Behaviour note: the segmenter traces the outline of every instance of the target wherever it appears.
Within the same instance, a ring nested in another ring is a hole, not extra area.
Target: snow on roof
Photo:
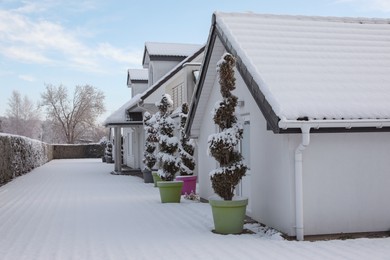
[[[169,71],[156,82],[142,93],[142,95],[141,99],[143,100],[145,99],[159,88],[172,77],[178,73],[183,67],[186,64],[192,61],[198,57],[204,51],[205,47],[205,45],[199,45],[199,47],[197,48],[191,53],[188,56]]]
[[[123,105],[118,109],[111,114],[111,115],[107,117],[103,124],[104,125],[106,126],[111,125],[117,125],[129,123],[129,122],[126,117],[126,111],[130,108],[137,104],[140,100],[141,96],[141,94],[138,94],[135,96]]]
[[[276,114],[281,119],[296,119],[304,117],[311,119],[390,119],[390,19],[345,18],[327,17],[314,17],[275,15],[267,15],[248,13],[222,13],[216,12],[216,18],[217,28],[221,29],[245,65]]]
[[[131,80],[148,80],[148,69],[128,69],[128,74]]]
[[[156,55],[159,56],[184,56],[184,57],[188,56],[192,54],[196,51],[200,49],[203,45],[199,44],[194,44],[174,43],[170,43],[150,42],[146,42],[145,44],[145,48],[150,56]]]

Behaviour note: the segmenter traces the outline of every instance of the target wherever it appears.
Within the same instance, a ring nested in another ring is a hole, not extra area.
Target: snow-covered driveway
[[[249,235],[218,235],[211,232],[213,226],[211,210],[208,204],[184,200],[179,204],[161,204],[158,189],[151,184],[144,184],[140,178],[128,176],[114,176],[108,173],[113,169],[113,164],[107,164],[95,159],[82,159],[78,160],[54,160],[15,180],[0,188],[0,259],[10,259],[15,260],[30,259],[105,259],[225,259],[390,259],[390,239],[372,239],[340,240],[316,242],[301,242],[277,240],[270,236],[265,236],[260,233]]]

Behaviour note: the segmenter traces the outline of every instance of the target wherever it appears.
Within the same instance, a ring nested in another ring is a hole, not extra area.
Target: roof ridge
[[[264,13],[242,12],[215,12],[216,16],[223,15],[221,16],[228,15],[232,15],[237,16],[241,15],[252,16],[256,16],[266,18],[275,19],[298,20],[309,21],[309,20],[313,21],[336,22],[352,23],[369,24],[390,24],[390,18],[379,18],[371,17],[373,18],[365,17],[352,17],[320,16],[301,15],[279,14],[268,14]]]

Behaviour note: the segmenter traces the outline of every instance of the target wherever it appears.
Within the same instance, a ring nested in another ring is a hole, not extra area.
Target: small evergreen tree
[[[159,166],[158,174],[163,180],[168,181],[174,181],[175,176],[179,169],[179,161],[176,155],[178,147],[178,138],[174,136],[175,124],[174,120],[171,118],[169,108],[174,104],[169,94],[164,94],[160,102],[157,102],[156,105],[159,110],[158,134],[159,148],[158,156]]]
[[[157,159],[156,158],[155,152],[157,144],[157,129],[154,128],[156,122],[155,117],[150,114],[149,112],[145,112],[144,115],[144,127],[146,135],[144,158],[143,162],[148,170],[152,170],[152,169],[156,163]]]
[[[112,163],[113,160],[111,159],[113,158],[112,149],[113,146],[111,142],[109,140],[107,143],[106,153],[105,151],[106,157],[106,159],[108,163]]]
[[[193,175],[193,173],[195,166],[195,161],[194,157],[195,145],[192,140],[185,136],[185,125],[187,120],[188,114],[188,104],[183,102],[180,115],[180,143],[179,147],[180,163],[180,175],[184,176],[187,175]]]
[[[212,187],[216,193],[225,200],[232,200],[236,186],[245,174],[247,167],[243,162],[242,154],[237,151],[236,147],[242,138],[243,132],[243,126],[237,122],[237,118],[235,114],[235,110],[238,98],[231,93],[235,88],[235,79],[234,74],[235,58],[230,54],[225,54],[218,64],[218,69],[220,89],[223,99],[222,101],[218,101],[213,112],[213,117],[215,124],[219,126],[220,132],[209,136],[208,142],[209,146],[209,152],[218,162],[220,167],[210,173]]]

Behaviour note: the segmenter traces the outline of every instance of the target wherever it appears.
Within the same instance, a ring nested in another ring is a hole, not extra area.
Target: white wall
[[[250,139],[252,144],[250,149],[251,173],[250,189],[251,212],[247,212],[248,215],[261,222],[276,228],[286,233],[293,232],[294,221],[293,217],[294,213],[292,206],[292,198],[293,189],[291,165],[293,162],[287,149],[289,136],[278,136],[266,130],[266,123],[260,111],[243,82],[238,73],[236,73],[236,85],[237,89],[235,93],[239,98],[239,100],[245,100],[245,105],[240,109],[239,113],[250,118]],[[217,82],[215,82],[212,92],[207,103],[208,104],[198,139],[198,163],[200,196],[206,199],[214,193],[212,189],[208,173],[217,167],[215,159],[206,155],[208,135],[215,132],[216,128],[212,120],[210,112],[216,101],[221,99]]]
[[[130,137],[131,131],[129,128],[123,128],[123,136],[124,140],[123,147],[124,152],[123,156],[124,164],[127,165],[129,164],[130,156],[129,141],[131,141]]]
[[[132,93],[131,91],[132,97],[133,97],[138,94],[140,94],[144,92],[148,87],[148,83],[133,83],[131,86]]]
[[[311,134],[311,143],[303,155],[304,161],[303,175],[304,185],[304,214],[305,234],[341,233],[379,231],[390,230],[390,133],[344,133],[342,134]]]
[[[127,166],[132,167],[134,167],[135,163],[135,158],[133,152],[134,136],[134,130],[132,129],[133,128],[127,127],[123,129],[123,133],[126,138],[126,145],[125,143],[126,150],[125,148],[126,154],[123,156],[126,158],[125,162]]]
[[[379,231],[390,230],[390,133],[355,133],[333,134],[323,133],[321,134],[311,134],[311,143],[303,154],[304,235]],[[250,119],[250,136],[251,144],[250,151],[251,185],[250,190],[251,212],[246,213],[258,221],[283,232],[290,236],[295,236],[295,197],[294,160],[295,150],[301,141],[301,134],[275,134],[267,129],[266,121],[261,112],[239,74],[236,72],[236,89],[235,93],[245,104],[238,112]],[[209,177],[209,172],[217,167],[216,161],[206,153],[208,136],[216,131],[210,112],[216,101],[221,99],[218,83],[214,79],[214,85],[207,101],[206,111],[202,120],[197,143],[199,186],[200,196],[207,199],[213,194]],[[210,64],[210,68],[216,65]]]
[[[250,189],[251,212],[246,213],[256,220],[273,227],[285,233],[293,235],[295,222],[293,203],[293,192],[294,185],[293,181],[294,157],[289,151],[289,139],[299,140],[298,135],[297,137],[286,135],[276,135],[267,130],[266,122],[260,110],[255,102],[238,72],[236,72],[236,89],[235,94],[240,100],[244,100],[244,106],[239,109],[240,114],[250,118],[250,137],[251,143],[250,152],[251,156],[250,161],[251,174]],[[215,81],[214,86],[208,101],[199,136],[197,141],[198,145],[198,158],[199,186],[200,196],[206,199],[214,194],[209,177],[208,173],[217,167],[217,163],[213,157],[209,157],[206,153],[208,136],[216,131],[216,127],[213,121],[210,113],[216,101],[221,99],[221,96],[218,83]]]
[[[150,79],[149,80],[149,86],[151,86],[159,80],[163,76],[172,69],[180,62],[177,61],[151,61],[149,66],[151,66],[153,70],[152,77],[154,78]]]

